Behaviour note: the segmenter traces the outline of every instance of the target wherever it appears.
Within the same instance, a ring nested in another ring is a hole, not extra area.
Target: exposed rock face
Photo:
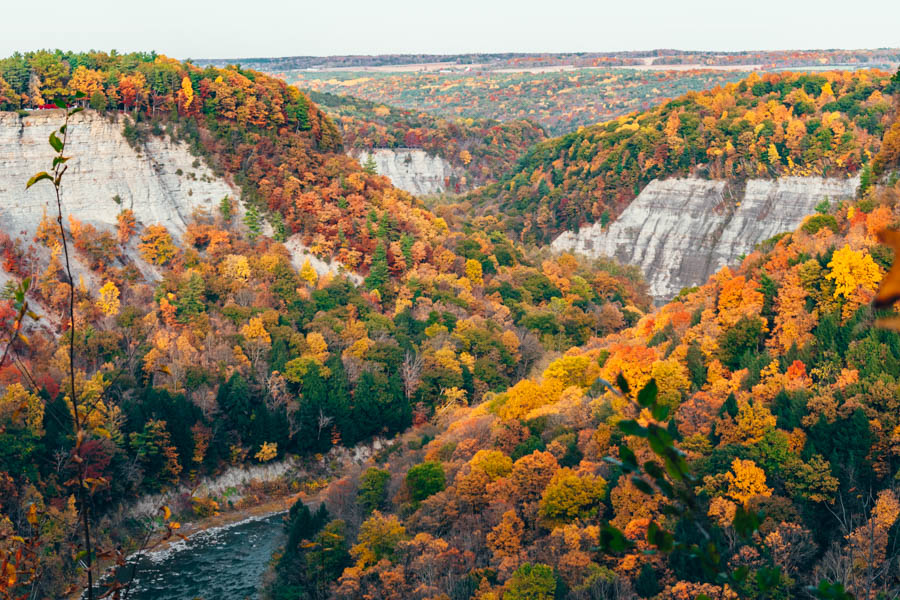
[[[195,211],[216,212],[224,195],[238,199],[236,210],[238,215],[244,214],[238,191],[189,152],[185,143],[173,143],[169,138],[150,136],[138,151],[129,145],[122,133],[123,122],[104,117],[92,111],[85,111],[74,116],[70,122],[67,155],[73,157],[64,178],[62,190],[64,213],[104,230],[116,227],[118,213],[124,208],[132,209],[138,222],[144,225],[162,224],[179,240]],[[51,110],[35,113],[23,118],[15,113],[0,112],[0,230],[30,241],[45,211],[52,218],[56,213],[55,194],[50,183],[40,182],[26,191],[25,184],[32,175],[50,168],[54,153],[48,142],[50,133],[59,128],[64,117],[61,111]],[[346,274],[353,282],[360,283],[362,278],[345,270],[338,261],[327,263],[309,253],[296,235],[284,244],[292,254],[292,261],[299,269],[308,258],[320,276],[328,272]],[[76,271],[89,279],[92,275],[81,265],[75,264]],[[7,274],[0,270],[0,287],[8,280]],[[144,264],[148,276],[153,276],[153,269]],[[264,232],[271,236],[271,228],[266,222]],[[141,264],[137,252],[131,252],[133,258]]]
[[[379,148],[373,150],[373,154],[377,173],[388,177],[396,187],[417,195],[440,193],[446,191],[446,178],[456,174],[452,166],[440,156],[430,155],[421,149],[391,149]],[[361,151],[356,157],[360,163],[364,163],[368,160],[369,152]]]
[[[62,186],[65,211],[85,222],[100,226],[114,226],[117,214],[124,208],[131,208],[139,222],[145,225],[162,224],[174,235],[180,237],[191,214],[198,209],[213,212],[224,196],[237,196],[236,190],[190,154],[185,144],[175,143],[164,137],[150,137],[140,152],[133,149],[122,134],[123,123],[102,116],[92,111],[86,111],[71,117],[66,155],[72,156]],[[0,229],[14,235],[24,231],[26,235],[32,234],[44,213],[55,214],[55,196],[51,185],[42,181],[26,192],[24,183],[36,172],[49,170],[54,153],[48,142],[49,134],[63,123],[62,111],[48,110],[22,117],[14,113],[0,112]],[[113,200],[117,196],[122,204]]]
[[[822,200],[836,201],[854,196],[859,179],[829,179],[809,177],[787,177],[774,180],[748,180],[744,191],[723,181],[688,179],[653,180],[616,220],[604,230],[598,222],[575,232],[564,232],[551,244],[555,251],[574,251],[591,257],[610,256],[622,262],[640,266],[648,282],[651,294],[658,303],[666,301],[683,288],[700,284],[722,267],[737,260],[740,255],[751,252],[755,245],[779,233],[796,229]]]
[[[284,244],[291,254],[291,260],[294,267],[299,271],[307,260],[309,261],[311,266],[320,277],[330,273],[334,275],[340,275],[345,276],[351,281],[358,285],[362,284],[364,280],[360,275],[348,270],[344,264],[336,260],[329,262],[325,261],[311,253],[308,247],[303,244],[299,234],[295,234],[286,240]]]

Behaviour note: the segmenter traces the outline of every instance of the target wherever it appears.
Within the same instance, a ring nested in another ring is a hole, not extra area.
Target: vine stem
[[[61,196],[62,177],[67,169],[67,163],[60,161],[53,167],[53,179],[57,208],[57,221],[60,239],[63,249],[66,272],[69,286],[68,310],[69,322],[69,373],[70,401],[72,405],[76,434],[76,444],[75,449],[82,525],[86,556],[87,580],[87,600],[94,600],[93,563],[93,553],[91,532],[89,499],[86,493],[85,478],[85,467],[83,458],[78,455],[84,435],[84,415],[80,414],[76,390],[75,361],[75,290],[69,251],[63,223],[63,212]],[[63,158],[69,131],[68,126],[71,113],[67,106],[65,110],[65,120],[62,132],[62,146],[58,152],[58,157]]]

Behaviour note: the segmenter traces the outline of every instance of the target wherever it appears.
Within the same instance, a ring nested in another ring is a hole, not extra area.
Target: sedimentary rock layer
[[[824,199],[833,202],[854,196],[859,179],[832,179],[809,177],[787,177],[773,180],[765,179],[748,180],[743,187],[730,183],[689,178],[652,181],[616,220],[604,229],[599,223],[561,234],[551,245],[555,251],[574,251],[591,257],[608,256],[641,267],[657,302],[666,301],[683,288],[703,283],[709,276],[753,249],[755,245],[779,233],[795,229]]]

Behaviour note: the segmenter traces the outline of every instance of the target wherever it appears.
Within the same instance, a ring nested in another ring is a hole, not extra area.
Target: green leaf
[[[60,152],[63,148],[63,144],[61,140],[57,137],[56,132],[52,132],[49,137],[49,141],[51,146],[53,147],[56,152]]]
[[[47,179],[52,181],[52,177],[46,172],[40,172],[31,177],[28,181],[26,185],[26,189],[30,188],[33,185],[39,181]]]
[[[77,107],[73,109],[68,113],[70,116],[78,113],[83,111],[85,109],[82,107]]]
[[[648,495],[653,495],[654,491],[651,485],[641,477],[637,475],[632,475],[630,479],[637,489],[642,492]]]
[[[738,506],[732,524],[736,532],[743,538],[749,538],[754,532],[758,530],[761,523],[760,515],[747,510],[742,506]]]
[[[662,404],[656,404],[652,407],[651,411],[653,418],[658,421],[663,421],[669,416],[670,407],[666,405]]]
[[[86,93],[82,91],[78,91],[74,94],[74,98],[79,99],[86,97]]]
[[[649,408],[655,405],[658,392],[658,388],[655,379],[651,379],[638,393],[638,404],[644,408]]]
[[[59,128],[59,132],[62,134],[65,134],[67,129],[67,125],[65,124]]]
[[[639,424],[636,420],[629,419],[618,422],[618,426],[621,431],[627,435],[634,435],[642,437],[646,437],[646,429]]]
[[[629,447],[625,445],[621,445],[619,448],[619,456],[624,466],[629,470],[635,470],[637,467],[637,462],[635,454]]]
[[[58,98],[53,99],[53,104],[59,108],[64,109],[66,108],[66,100],[60,97],[56,97]]]
[[[782,577],[781,568],[776,566],[770,568],[762,567],[757,571],[756,576],[757,586],[759,590],[766,592],[776,590],[782,581]]]
[[[632,545],[630,541],[626,539],[623,533],[618,529],[608,524],[601,527],[599,545],[605,552],[616,553],[621,552]]]
[[[623,394],[628,395],[630,392],[630,387],[627,381],[622,373],[620,372],[617,377],[616,382],[618,387],[619,387]]]
[[[58,164],[63,164],[67,162],[70,158],[71,157],[56,156],[53,160],[53,165],[54,169]]]

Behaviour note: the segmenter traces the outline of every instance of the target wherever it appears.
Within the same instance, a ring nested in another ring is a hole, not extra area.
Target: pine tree
[[[243,221],[249,230],[249,238],[252,240],[256,238],[261,232],[261,222],[258,210],[255,206],[251,204],[247,208]]]
[[[224,196],[220,202],[219,209],[221,214],[223,218],[226,222],[230,222],[232,218],[233,214],[232,204],[230,199],[228,196]]]
[[[362,166],[365,172],[371,175],[377,175],[377,164],[374,158],[374,153],[369,153],[365,161]]]
[[[383,289],[388,280],[389,275],[386,249],[384,241],[380,240],[377,245],[373,256],[369,274],[365,280],[366,288],[370,290],[378,290],[381,294],[385,293]]]

